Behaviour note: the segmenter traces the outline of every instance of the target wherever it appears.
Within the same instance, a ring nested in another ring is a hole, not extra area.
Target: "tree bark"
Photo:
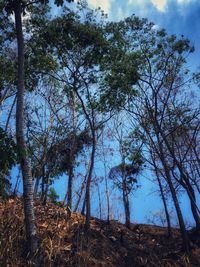
[[[104,176],[105,182],[105,190],[107,202],[107,222],[109,225],[110,221],[110,200],[109,196],[108,181],[107,173],[106,162],[106,157],[104,147],[104,136],[102,133],[102,139],[103,155],[103,160],[104,168],[104,172],[105,178]]]
[[[47,197],[49,189],[50,181],[50,172],[48,172],[45,177],[45,188],[43,197],[42,202],[43,205],[46,205],[47,201]]]
[[[83,180],[80,190],[80,192],[78,194],[78,198],[76,204],[75,205],[74,212],[76,212],[79,206],[81,200],[81,196],[82,197],[86,182],[87,177],[87,173],[84,178],[84,182]]]
[[[94,164],[94,160],[96,148],[96,141],[95,132],[92,128],[92,145],[91,162],[89,171],[87,180],[86,189],[85,201],[86,207],[86,216],[85,229],[87,232],[90,228],[90,220],[91,212],[90,195],[90,187],[91,183],[92,175]]]
[[[196,223],[197,229],[198,231],[200,228],[200,219],[198,215],[196,203],[196,200],[193,188],[192,187],[187,176],[184,171],[181,164],[177,159],[176,156],[173,151],[168,141],[161,128],[160,128],[158,123],[156,121],[156,125],[157,131],[159,131],[164,141],[167,148],[178,168],[181,176],[184,181],[186,184],[186,190],[188,194],[191,203],[191,207],[194,218]]]
[[[158,141],[160,154],[160,158],[163,165],[167,181],[168,184],[171,192],[172,197],[177,214],[178,219],[181,233],[183,241],[183,246],[186,253],[189,253],[189,238],[186,230],[184,221],[183,217],[179,203],[171,178],[169,169],[166,163],[163,151],[163,148],[160,141],[158,135]]]
[[[161,162],[162,163],[166,178],[166,180],[170,189],[170,190],[176,211],[179,223],[180,229],[181,234],[183,242],[183,247],[186,253],[189,253],[190,245],[189,238],[186,230],[184,221],[182,213],[177,196],[171,177],[169,168],[166,162],[164,154],[164,149],[162,143],[160,139],[160,133],[154,122],[154,128],[157,140],[158,148],[156,147],[154,142],[149,133],[147,129],[145,127],[144,129],[150,138],[151,140],[151,142],[155,149],[157,154],[158,155]]]
[[[33,196],[34,200],[37,198],[38,190],[39,185],[41,177],[37,176],[39,177],[36,177],[36,179],[34,189]]]
[[[64,205],[66,200],[67,198],[67,218],[69,219],[71,217],[72,203],[72,191],[73,175],[73,165],[71,165],[69,169],[68,176],[68,186],[67,193],[64,200]]]
[[[17,196],[18,188],[20,180],[20,171],[21,171],[19,167],[17,178],[16,176],[16,181],[15,186],[13,191],[13,195],[14,197]]]
[[[170,237],[172,235],[171,226],[170,216],[168,210],[167,203],[164,192],[161,180],[159,176],[158,165],[157,167],[156,162],[154,158],[152,153],[151,152],[151,157],[154,169],[155,175],[156,173],[156,178],[158,182],[160,192],[162,201],[163,201],[164,209],[167,222],[168,232],[168,236]]]
[[[198,209],[197,206],[195,193],[193,188],[188,179],[182,179],[181,178],[180,183],[186,191],[190,201],[191,209],[193,216],[194,219],[196,224],[196,229],[199,233],[200,231],[200,218],[198,213]]]
[[[99,184],[97,184],[98,195],[99,209],[99,217],[101,221],[102,217],[102,206],[101,203],[102,205],[101,198],[101,194],[99,186]]]
[[[163,201],[164,208],[167,222],[168,234],[169,238],[172,235],[171,226],[170,216],[168,210],[167,203],[163,189],[162,184],[160,178],[158,174],[156,174],[158,183],[159,185],[160,192],[162,201]]]
[[[128,229],[132,228],[131,227],[130,222],[130,210],[128,196],[126,185],[125,181],[121,182],[123,183],[123,199],[125,214],[125,224]]]
[[[14,3],[14,7],[15,21],[17,40],[18,56],[18,85],[17,92],[16,115],[16,134],[18,150],[18,155],[22,172],[23,182],[24,209],[25,217],[25,222],[26,234],[28,249],[32,256],[36,251],[38,246],[38,242],[35,222],[34,209],[33,197],[32,188],[32,184],[31,169],[29,165],[29,161],[27,155],[27,150],[25,141],[24,136],[24,41],[22,27],[22,16],[21,18],[22,10],[22,4],[20,0],[16,0]]]

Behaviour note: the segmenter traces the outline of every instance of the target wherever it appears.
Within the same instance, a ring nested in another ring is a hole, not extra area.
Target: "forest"
[[[46,0],[1,0],[0,5],[0,163],[0,208],[14,201],[22,203],[24,218],[22,225],[25,233],[26,255],[33,265],[25,266],[119,266],[117,265],[90,265],[38,264],[41,259],[37,254],[41,241],[36,208],[42,210],[51,205],[57,209],[65,209],[65,220],[69,222],[77,214],[83,218],[83,234],[90,236],[93,217],[108,224],[116,220],[116,213],[123,213],[121,221],[127,231],[133,231],[132,212],[134,193],[140,194],[141,180],[146,176],[156,187],[155,193],[162,204],[165,233],[169,240],[177,230],[181,240],[181,250],[188,256],[194,247],[199,249],[200,229],[200,114],[199,97],[200,73],[188,67],[188,59],[195,49],[189,40],[183,36],[169,35],[166,30],[155,27],[154,23],[134,15],[115,22],[109,20],[102,8],[92,9],[88,7],[87,1],[55,0],[55,2]],[[9,256],[3,252],[5,228],[9,224],[2,219],[4,213],[0,213],[0,266],[19,266],[15,263],[9,265],[4,259]],[[182,211],[181,198],[184,194],[189,204],[193,223],[189,228]],[[61,198],[53,184],[66,179],[66,188],[61,188],[65,198]],[[172,216],[177,218],[178,225],[175,230]],[[23,188],[22,194],[18,193],[20,182]],[[200,266],[198,265],[165,265],[169,266]],[[58,8],[57,16],[51,11]],[[116,191],[116,199],[110,196]],[[154,266],[146,264],[137,266]],[[174,211],[171,216],[171,205]],[[193,240],[189,231],[193,232]]]

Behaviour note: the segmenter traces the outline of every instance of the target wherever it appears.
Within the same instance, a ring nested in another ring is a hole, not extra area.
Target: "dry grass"
[[[181,245],[181,239],[178,230],[174,229],[172,238],[167,238],[165,228],[147,225],[132,225],[132,230],[128,230],[125,226],[115,221],[111,222],[109,226],[103,221],[96,219],[91,219],[91,230],[89,234],[85,235],[83,228],[85,218],[79,214],[73,213],[71,219],[67,220],[65,209],[49,204],[42,206],[36,202],[35,209],[40,246],[36,255],[40,262],[40,266],[51,267],[73,266],[78,267],[88,267],[92,266],[99,267],[129,267],[152,266],[159,267],[200,266],[200,251],[199,244],[193,241],[193,248],[189,256],[183,253]],[[0,267],[6,267],[31,266],[31,262],[27,260],[27,256],[25,241],[25,235],[22,201],[18,198],[14,200],[10,200],[5,203],[0,202]]]

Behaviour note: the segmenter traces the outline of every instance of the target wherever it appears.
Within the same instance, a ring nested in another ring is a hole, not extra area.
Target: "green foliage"
[[[48,201],[52,203],[57,205],[58,203],[59,196],[56,191],[52,186],[49,190],[47,197],[48,197]]]
[[[4,5],[5,11],[9,14],[13,14],[15,6],[15,1],[9,0],[4,0]],[[21,3],[23,15],[24,15],[26,14],[26,10],[27,6],[28,6],[35,3],[35,1],[25,0],[21,0]],[[54,0],[54,4],[58,5],[56,6],[61,6],[63,5],[65,1],[71,3],[69,2],[73,2],[73,0]],[[36,1],[37,5],[39,3],[43,5],[49,4],[49,0],[40,0]]]
[[[124,185],[126,189],[126,190],[128,194],[135,188],[135,189],[139,187],[138,182],[136,178],[136,176],[139,172],[139,168],[138,167],[131,164],[123,163],[120,164],[114,167],[110,170],[109,177],[113,182],[116,187],[121,190],[124,190]]]
[[[6,174],[7,174],[10,169],[17,163],[16,146],[16,145],[11,135],[8,135],[1,127],[0,129],[0,156],[1,154],[0,161],[0,170]]]
[[[72,132],[67,135],[67,137],[59,141],[54,145],[52,147],[50,152],[49,153],[49,162],[53,162],[54,158],[58,158],[57,163],[57,168],[59,173],[63,173],[64,172],[69,171],[72,166],[74,167],[74,163],[77,156],[83,151],[84,147],[89,146],[91,145],[92,141],[92,139],[87,129],[86,129],[77,134],[75,134]],[[73,144],[73,148],[72,145],[72,140],[74,140]]]
[[[137,61],[138,55],[133,53],[129,55],[124,57],[121,61],[115,62],[110,71],[105,77],[104,81],[103,81],[101,86],[102,90],[101,96],[101,100],[100,100],[102,105],[105,109],[114,108],[118,108],[123,106],[128,98],[131,99],[136,95],[136,92],[133,86],[136,84],[139,79],[139,75],[137,67]]]
[[[9,173],[13,166],[15,166],[17,163],[17,152],[16,145],[11,135],[8,135],[1,127],[0,130],[0,194],[4,197],[6,196],[9,189],[11,185],[9,180],[8,177]]]
[[[15,38],[14,28],[14,24],[10,17],[6,14],[5,10],[4,12],[5,1],[1,1],[0,6],[0,105],[2,104],[1,101],[1,95],[4,95],[4,90],[8,88],[9,88],[9,91],[14,91],[16,86],[16,53],[13,48],[13,42]]]

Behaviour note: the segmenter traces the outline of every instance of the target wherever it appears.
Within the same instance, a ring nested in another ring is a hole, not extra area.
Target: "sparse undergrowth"
[[[132,230],[128,230],[124,225],[116,221],[111,221],[109,225],[104,221],[96,219],[91,219],[91,230],[89,234],[85,235],[83,229],[84,217],[77,213],[73,213],[71,220],[67,220],[66,209],[48,203],[46,206],[42,206],[37,202],[35,208],[40,244],[36,256],[39,260],[41,266],[49,267],[60,266],[79,266],[83,267],[96,266],[102,267],[113,266],[119,267],[160,266],[174,267],[179,266],[200,266],[200,244],[193,234],[192,248],[190,255],[185,255],[182,250],[181,239],[178,230],[173,229],[173,237],[168,238],[166,234],[166,229],[161,227],[148,225],[132,225]],[[0,267],[32,266],[31,262],[28,258],[25,242],[24,220],[22,202],[19,198],[11,199],[6,202],[0,202]]]

